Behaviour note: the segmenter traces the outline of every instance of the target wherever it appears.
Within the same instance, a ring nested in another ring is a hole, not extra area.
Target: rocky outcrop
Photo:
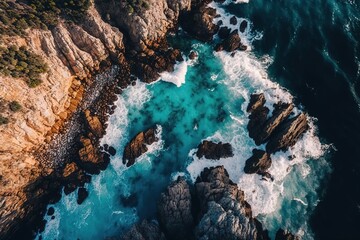
[[[232,147],[229,143],[224,143],[218,142],[220,143],[215,143],[210,141],[204,140],[200,145],[199,143],[198,149],[196,153],[197,157],[200,158],[204,157],[208,159],[218,160],[221,158],[226,158],[231,157],[233,156]]]
[[[127,144],[124,150],[123,157],[123,163],[128,167],[134,164],[136,159],[137,158],[148,151],[148,149],[147,145],[150,145],[158,140],[156,136],[156,128],[151,128],[147,130],[139,133]]]
[[[196,38],[202,41],[206,42],[211,41],[213,37],[219,29],[219,26],[213,23],[213,21],[217,14],[215,9],[211,8],[207,6],[212,0],[198,0],[194,1],[191,7],[191,11],[185,12],[183,17],[181,19],[181,25],[183,29]]]
[[[252,218],[251,209],[250,205],[244,200],[244,193],[238,189],[237,185],[230,180],[227,171],[221,166],[204,170],[196,181],[195,186],[197,197],[200,204],[201,214],[201,219],[195,230],[196,239],[249,239],[269,239],[266,231],[263,230],[261,225],[256,219]]]
[[[257,173],[261,175],[265,174],[267,170],[271,167],[271,161],[270,154],[262,150],[255,149],[251,152],[253,152],[253,155],[248,159],[247,159],[245,164],[244,171],[245,173],[250,174]]]
[[[87,190],[85,189],[87,188],[82,187],[81,186],[78,190],[77,202],[79,205],[83,203],[88,196],[89,194]]]
[[[264,106],[266,101],[263,94],[256,94],[251,96],[250,102],[246,111],[250,113],[248,126],[249,136],[254,139],[255,143],[258,145],[262,144],[269,140],[270,136],[280,124],[290,116],[294,107],[292,103],[284,103],[280,102],[274,105],[274,110],[272,113],[272,117],[268,118],[269,109]]]
[[[102,124],[99,119],[96,115],[91,115],[90,110],[86,109],[88,110],[85,110],[85,114],[86,122],[92,134],[98,138],[101,138],[105,133],[105,131],[102,125]]]
[[[303,113],[302,113],[297,116],[291,119],[290,119],[282,124],[274,135],[270,139],[266,146],[266,148],[267,152],[272,153],[273,153],[280,150],[285,150],[289,147],[293,146],[298,140],[301,136],[309,127],[307,120],[307,116]]]
[[[216,51],[220,51],[224,50],[228,52],[232,52],[236,50],[240,50],[244,51],[248,48],[246,46],[241,43],[241,39],[238,33],[238,30],[235,30],[232,32],[227,36],[225,35],[227,35],[226,28],[224,31],[223,29],[220,37],[225,38],[222,42],[217,45],[216,45],[215,49]]]
[[[157,224],[153,222],[149,222],[145,220],[144,220],[140,223],[136,224],[125,234],[119,239],[124,240],[166,240],[165,236],[164,235]]]
[[[190,189],[184,178],[179,177],[176,181],[171,184],[164,193],[162,193],[159,201],[158,206],[159,219],[167,238],[176,240],[189,239],[193,238],[192,233],[189,229],[193,229],[194,225],[194,220],[191,212],[192,208]]]
[[[276,234],[275,239],[276,240],[299,240],[301,239],[297,236],[296,236],[289,232],[282,229],[279,229]]]

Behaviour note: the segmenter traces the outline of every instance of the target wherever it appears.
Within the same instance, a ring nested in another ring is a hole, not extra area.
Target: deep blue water
[[[279,227],[286,228],[306,239],[360,239],[359,233],[356,228],[359,224],[359,167],[360,120],[358,96],[359,92],[359,52],[358,43],[360,31],[360,14],[359,5],[353,1],[250,0],[248,4],[231,4],[219,10],[226,24],[231,13],[250,22],[250,26],[242,38],[249,47],[249,51],[236,53],[234,57],[224,53],[214,53],[211,45],[199,43],[181,32],[170,41],[187,55],[192,48],[199,53],[199,59],[194,62],[188,61],[178,65],[174,74],[163,74],[162,79],[179,83],[179,87],[172,83],[161,81],[148,85],[139,82],[119,97],[115,114],[111,116],[107,133],[102,141],[117,148],[117,155],[113,157],[107,170],[96,176],[88,186],[90,195],[81,206],[77,206],[75,193],[65,196],[55,206],[55,220],[50,220],[47,216],[48,223],[42,237],[46,239],[101,239],[108,236],[120,235],[136,221],[143,218],[154,219],[156,212],[156,202],[161,192],[176,175],[185,175],[191,182],[204,167],[222,164],[228,169],[230,176],[244,192],[256,215],[270,231],[272,238]],[[296,146],[285,153],[279,153],[272,157],[273,163],[270,171],[276,179],[273,183],[261,181],[257,176],[243,174],[244,161],[250,156],[255,144],[247,135],[247,116],[244,110],[253,91],[265,91],[269,107],[278,100],[291,101],[293,97],[298,107],[296,111],[306,110],[312,117],[312,128],[299,142]],[[136,133],[158,124],[160,142],[151,146],[149,153],[140,158],[134,166],[127,168],[122,164],[122,153],[125,145]],[[193,153],[201,140],[206,138],[216,141],[230,142],[234,149],[235,157],[216,162],[194,157]],[[137,196],[131,207],[120,200],[130,196]],[[290,154],[297,156],[291,163],[287,158]]]

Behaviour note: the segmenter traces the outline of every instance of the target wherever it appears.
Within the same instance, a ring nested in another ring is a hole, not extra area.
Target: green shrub
[[[4,118],[1,114],[0,116],[0,125],[4,125],[9,123],[9,119],[5,117]]]
[[[22,108],[21,104],[20,103],[16,101],[13,101],[9,103],[9,107],[11,111],[16,112],[20,111]]]
[[[34,87],[38,86],[41,82],[40,78],[40,74],[44,73],[48,71],[48,67],[46,63],[42,59],[40,56],[33,53],[28,50],[23,46],[19,48],[13,45],[6,48],[0,48],[0,74],[17,78],[24,78],[27,83],[29,87]]]

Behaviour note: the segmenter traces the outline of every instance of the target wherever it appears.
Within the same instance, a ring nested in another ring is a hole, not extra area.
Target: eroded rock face
[[[184,178],[179,177],[176,181],[171,184],[163,194],[162,192],[158,205],[158,210],[160,222],[165,232],[168,239],[180,240],[185,239],[193,239],[192,230],[194,226],[194,220],[191,212],[192,208],[190,189]]]
[[[138,133],[126,146],[124,150],[123,156],[123,160],[124,164],[128,167],[134,164],[136,159],[137,158],[148,151],[147,145],[150,145],[158,140],[156,136],[156,128],[151,128],[143,132]]]
[[[244,168],[244,172],[248,174],[250,174],[257,173],[262,175],[266,173],[266,172],[271,166],[271,161],[270,154],[262,150],[255,149],[253,150],[253,154],[248,160],[247,158],[246,163]]]
[[[293,146],[307,129],[309,128],[306,115],[302,113],[297,116],[291,119],[290,119],[282,124],[274,135],[269,141],[266,146],[266,148],[267,152],[272,153],[273,153],[280,150],[285,150],[289,147]]]
[[[210,141],[204,140],[200,145],[199,143],[198,149],[196,154],[198,158],[200,158],[204,157],[208,159],[219,160],[217,159],[231,157],[233,156],[232,147],[229,143],[215,143]]]
[[[140,223],[136,224],[125,234],[119,239],[124,240],[166,240],[165,236],[164,235],[157,224],[153,222],[149,222],[145,220],[144,220]]]
[[[105,131],[102,125],[102,124],[99,119],[96,115],[91,115],[90,110],[85,110],[85,115],[86,121],[90,130],[96,137],[100,138],[104,135]]]
[[[195,185],[196,193],[201,209],[201,219],[195,230],[196,239],[212,240],[219,239],[269,239],[266,231],[263,230],[261,224],[251,216],[251,207],[244,199],[244,193],[238,189],[237,185],[230,180],[227,171],[221,166],[204,170],[196,181]]]

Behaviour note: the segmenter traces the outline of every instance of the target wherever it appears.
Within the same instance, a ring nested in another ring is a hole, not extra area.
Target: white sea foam
[[[170,73],[168,72],[162,72],[160,75],[161,80],[167,82],[173,83],[174,84],[178,87],[185,83],[185,78],[187,71],[188,63],[185,61],[184,61],[177,63],[174,67],[174,71]]]
[[[256,146],[251,138],[249,138],[246,126],[248,122],[248,117],[246,113],[246,108],[249,102],[250,95],[255,92],[263,92],[267,101],[266,105],[272,112],[273,108],[273,104],[280,101],[285,102],[292,102],[293,98],[290,93],[276,83],[269,80],[267,73],[267,67],[273,62],[268,55],[260,59],[249,51],[242,52],[238,50],[232,57],[230,53],[220,52],[214,54],[222,63],[227,76],[220,81],[227,86],[231,93],[233,100],[241,98],[245,100],[242,106],[243,113],[231,113],[232,122],[224,129],[219,130],[212,136],[206,139],[216,141],[229,142],[233,147],[234,157],[222,159],[218,161],[208,160],[204,158],[200,159],[195,155],[196,149],[193,149],[189,154],[194,160],[187,168],[193,182],[205,167],[223,165],[227,170],[231,179],[245,192],[246,199],[252,207],[253,213],[256,216],[260,214],[268,214],[277,210],[279,206],[279,201],[284,193],[284,181],[295,165],[300,171],[302,176],[306,177],[311,170],[306,161],[311,158],[316,159],[323,155],[326,146],[322,146],[316,134],[316,129],[313,123],[315,119],[309,118],[310,124],[310,130],[305,133],[295,146],[284,152],[278,152],[272,156],[272,165],[269,171],[274,178],[274,182],[270,180],[264,181],[261,176],[254,174],[245,174],[243,170],[245,165],[245,161],[252,155],[251,151],[255,148],[265,149],[265,145],[260,146]],[[256,34],[252,34],[250,28],[245,31],[241,38],[250,46],[255,39]],[[222,9],[218,7],[216,3],[212,3],[212,7],[216,7],[221,16],[218,20],[222,20],[227,25],[231,16]],[[295,108],[294,113],[297,114],[302,110]],[[226,26],[234,28],[233,24]],[[238,17],[238,24],[242,19]],[[292,161],[288,160],[291,155]]]

